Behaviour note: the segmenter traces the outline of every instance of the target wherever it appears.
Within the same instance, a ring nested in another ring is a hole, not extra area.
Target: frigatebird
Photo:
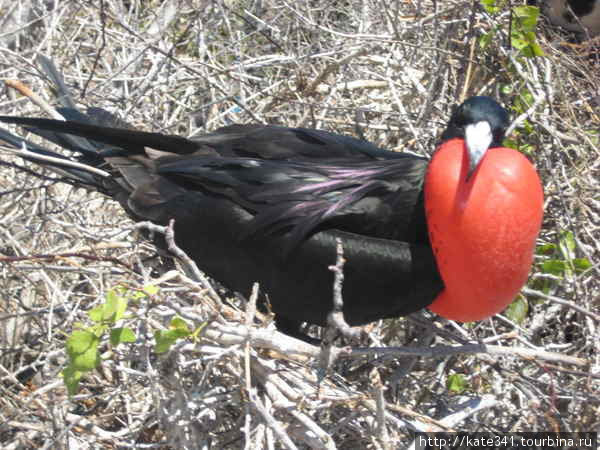
[[[89,108],[85,114],[74,108],[58,72],[52,76],[62,93],[63,107],[58,109],[66,121],[37,118],[0,117],[1,122],[17,124],[78,155],[77,161],[104,171],[108,176],[61,163],[69,158],[2,130],[0,138],[17,149],[25,145],[30,152],[54,156],[54,162],[37,161],[58,171],[71,183],[100,191],[118,201],[133,220],[149,220],[163,224],[174,218],[176,243],[194,259],[202,270],[235,292],[248,293],[253,283],[258,281],[275,314],[278,329],[298,337],[301,322],[324,325],[332,306],[333,273],[328,268],[336,260],[336,239],[341,239],[345,257],[343,293],[343,314],[350,326],[406,315],[426,307],[450,319],[469,321],[486,318],[502,310],[517,294],[527,278],[542,217],[543,195],[540,180],[531,162],[518,151],[500,146],[509,121],[508,112],[490,97],[471,97],[454,111],[432,160],[406,153],[386,151],[366,141],[320,130],[255,124],[226,126],[206,135],[189,138],[134,130],[124,126],[116,116],[100,108]],[[46,70],[56,70],[45,59]]]

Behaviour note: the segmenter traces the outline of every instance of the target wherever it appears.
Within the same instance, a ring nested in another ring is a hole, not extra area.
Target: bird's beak
[[[493,141],[493,137],[490,125],[487,121],[481,121],[474,124],[467,125],[465,129],[465,138],[468,155],[469,165],[467,176],[467,180],[468,180],[477,167],[480,162]]]

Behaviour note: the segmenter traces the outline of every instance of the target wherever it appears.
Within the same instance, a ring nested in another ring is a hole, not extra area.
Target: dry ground
[[[268,317],[247,328],[244,301],[234,300],[228,308],[210,298],[205,287],[177,278],[157,282],[162,290],[152,299],[130,304],[128,324],[137,331],[138,342],[113,349],[103,343],[103,368],[83,378],[78,396],[68,399],[60,374],[65,362],[65,339],[78,323],[90,324],[86,312],[102,302],[107,291],[120,283],[136,289],[161,275],[157,268],[151,270],[153,250],[115,203],[98,195],[30,175],[18,168],[0,165],[0,447],[5,448],[403,448],[411,445],[414,430],[521,431],[590,431],[599,429],[600,258],[599,129],[600,82],[598,44],[563,45],[565,37],[552,30],[538,31],[546,57],[517,61],[508,45],[509,17],[507,11],[492,17],[470,1],[303,0],[66,1],[0,2],[0,78],[20,79],[49,102],[53,97],[34,62],[38,52],[53,58],[81,106],[102,106],[142,129],[189,136],[231,123],[262,122],[321,128],[356,135],[357,122],[367,138],[383,147],[430,155],[453,105],[466,95],[488,94],[515,108],[516,130],[511,137],[537,163],[547,199],[539,252],[523,302],[529,309],[519,324],[502,314],[482,323],[461,325],[427,316],[428,329],[404,319],[384,321],[368,328],[373,342],[389,351],[357,349],[337,362],[318,388],[318,348],[303,346],[274,335]],[[153,350],[153,331],[165,328],[176,312],[195,328],[210,319],[201,338],[180,341],[168,354],[158,356]],[[40,115],[39,108],[13,90],[1,88],[0,114]],[[1,158],[43,174],[42,170],[2,152]],[[495,38],[482,50],[479,39],[497,26]],[[32,255],[58,255],[66,253],[81,255],[40,260]],[[401,356],[403,346],[412,346],[416,357]],[[464,386],[449,388],[451,380]]]

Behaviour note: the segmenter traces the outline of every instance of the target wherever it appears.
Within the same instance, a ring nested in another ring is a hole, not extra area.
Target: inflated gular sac
[[[489,149],[473,173],[468,177],[468,159],[465,141],[456,139],[445,143],[435,154],[427,170],[425,184],[425,205],[431,243],[445,288],[428,308],[444,317],[462,321],[471,321],[483,319],[501,311],[513,301],[526,280],[532,263],[535,241],[541,226],[543,207],[543,194],[538,174],[528,159],[516,150],[500,147]]]

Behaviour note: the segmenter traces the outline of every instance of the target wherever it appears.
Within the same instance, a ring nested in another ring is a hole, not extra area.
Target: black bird
[[[532,165],[518,152],[500,147],[508,121],[507,111],[489,97],[472,97],[454,111],[431,164],[423,157],[387,151],[367,142],[319,130],[263,125],[231,125],[192,139],[127,129],[115,116],[100,108],[89,108],[85,115],[74,108],[61,77],[48,59],[40,60],[59,89],[64,106],[58,110],[67,121],[32,118],[0,117],[1,122],[17,124],[79,155],[78,162],[106,171],[108,176],[62,164],[66,158],[0,129],[0,139],[19,149],[25,143],[29,151],[59,158],[55,163],[36,161],[54,167],[72,183],[95,189],[117,200],[134,220],[150,220],[163,224],[174,218],[176,241],[197,263],[202,270],[234,291],[247,294],[256,280],[271,303],[279,330],[298,336],[301,322],[324,325],[332,306],[333,273],[327,267],[335,262],[336,237],[341,239],[346,259],[343,293],[345,319],[351,326],[409,314],[428,306],[450,318],[473,321],[496,313],[509,303],[526,280],[542,215],[542,188]],[[511,234],[505,231],[507,220],[524,222]],[[487,198],[499,202],[497,212],[484,205]],[[462,219],[455,217],[454,201]]]

